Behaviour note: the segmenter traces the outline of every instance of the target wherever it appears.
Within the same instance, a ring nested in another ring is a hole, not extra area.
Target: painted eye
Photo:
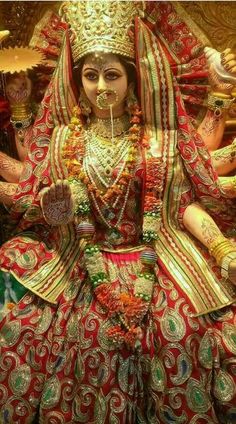
[[[93,81],[97,79],[97,74],[90,72],[85,74],[84,73],[84,77],[89,80]]]
[[[114,72],[108,72],[106,75],[106,79],[111,80],[115,80],[119,78],[121,76]]]

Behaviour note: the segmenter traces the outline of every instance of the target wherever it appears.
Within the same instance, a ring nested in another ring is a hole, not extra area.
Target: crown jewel
[[[64,20],[69,23],[74,36],[72,43],[72,52],[75,63],[82,57],[90,53],[99,52],[119,54],[130,58],[134,58],[134,45],[133,41],[130,37],[130,31],[133,24],[134,16],[141,15],[144,9],[144,2],[138,1],[121,1],[101,0],[97,1],[92,0],[82,1],[69,1],[63,4],[61,11]]]

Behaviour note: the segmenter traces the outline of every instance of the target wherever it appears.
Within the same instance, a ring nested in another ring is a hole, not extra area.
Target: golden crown
[[[72,50],[73,58],[75,62],[87,54],[95,52],[99,52],[119,54],[130,58],[134,58],[134,43],[130,37],[130,32],[132,28],[134,17],[138,15],[142,17],[145,5],[143,1],[137,1],[85,0],[80,1],[68,1],[64,3],[61,9],[61,13],[64,20],[69,24],[74,36],[72,43]]]

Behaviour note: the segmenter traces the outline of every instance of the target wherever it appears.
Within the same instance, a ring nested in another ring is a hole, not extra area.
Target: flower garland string
[[[86,267],[96,296],[101,305],[107,310],[109,317],[118,319],[119,324],[115,324],[108,329],[107,334],[110,339],[120,347],[124,342],[130,350],[139,347],[142,335],[141,322],[149,310],[155,278],[153,270],[158,257],[152,247],[146,247],[140,254],[140,259],[143,266],[142,272],[138,274],[134,284],[134,294],[118,293],[113,289],[108,276],[100,247],[92,242],[95,232],[95,227],[93,222],[89,197],[91,193],[98,199],[104,202],[111,201],[114,196],[124,193],[134,172],[138,145],[147,148],[148,142],[141,132],[141,113],[140,108],[136,105],[132,107],[129,134],[130,146],[125,168],[116,184],[112,184],[104,191],[98,190],[85,173],[83,169],[83,161],[85,153],[85,137],[83,127],[83,118],[79,107],[74,108],[74,114],[69,125],[69,135],[64,144],[63,151],[63,159],[68,171],[68,178],[75,200],[75,218],[78,237],[88,239],[84,252]],[[144,205],[144,226],[143,239],[148,244],[157,238],[157,232],[152,229],[157,227],[157,223],[160,219],[161,202],[155,196],[153,189],[158,182],[156,177],[160,164],[151,159],[147,162],[147,184]]]

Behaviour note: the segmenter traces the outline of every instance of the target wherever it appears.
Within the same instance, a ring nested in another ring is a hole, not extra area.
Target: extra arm
[[[186,229],[195,237],[206,247],[211,251],[211,247],[216,243],[216,246],[223,246],[223,243],[227,243],[221,252],[221,260],[229,254],[229,252],[234,252],[234,258],[236,253],[236,248],[229,240],[225,239],[223,235],[218,227],[214,221],[204,209],[197,203],[193,203],[186,208],[183,218],[183,223]],[[228,266],[228,277],[232,283],[236,285],[236,259],[233,258],[230,262]],[[222,265],[222,261],[220,261],[220,267]],[[223,253],[225,248],[225,254]],[[220,241],[218,244],[218,239]],[[212,253],[213,257],[215,255]],[[216,261],[218,259],[215,257]]]
[[[236,138],[233,143],[228,146],[225,147],[212,152],[211,155],[212,158],[212,162],[214,166],[217,171],[218,175],[223,176],[221,175],[226,175],[230,172],[236,168]]]
[[[15,195],[18,184],[4,182],[0,182],[0,196],[1,202],[3,202],[5,206],[11,207],[10,206],[12,205],[13,201],[13,196]]]
[[[23,169],[23,163],[15,159],[10,157],[4,153],[0,151],[0,174],[7,182],[12,183],[16,183],[18,182]],[[1,199],[1,194],[0,197]]]

